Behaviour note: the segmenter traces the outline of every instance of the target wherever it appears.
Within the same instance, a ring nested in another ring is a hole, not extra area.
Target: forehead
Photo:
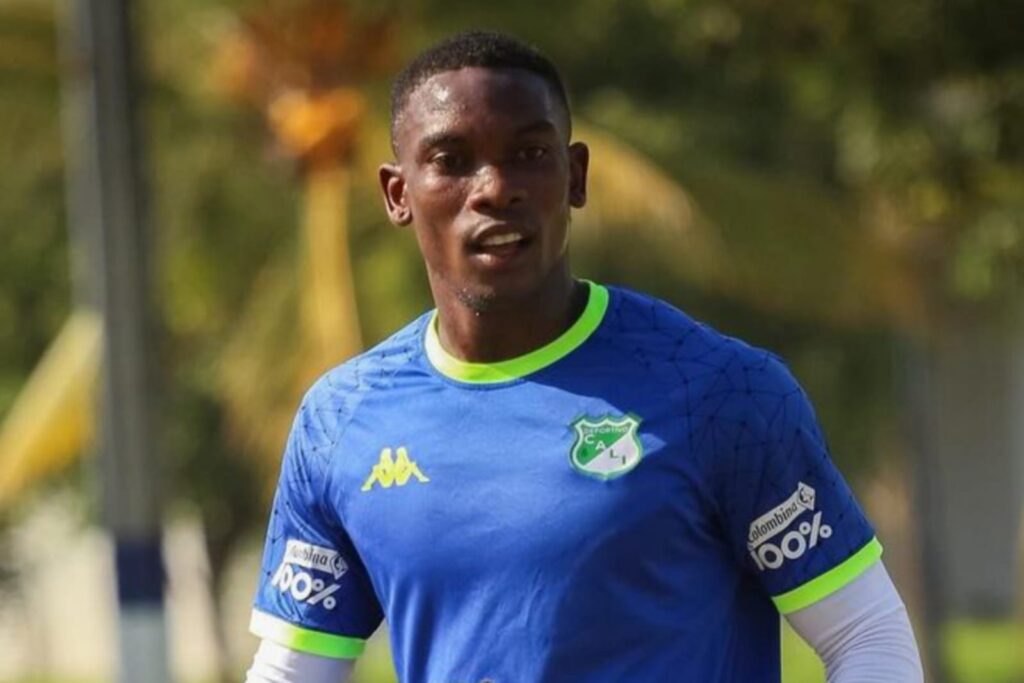
[[[446,132],[494,134],[547,120],[559,131],[567,134],[567,117],[564,107],[550,85],[540,76],[522,69],[494,69],[478,67],[465,68],[434,74],[416,87],[410,94],[396,126],[396,137],[400,147],[405,147],[422,139]]]

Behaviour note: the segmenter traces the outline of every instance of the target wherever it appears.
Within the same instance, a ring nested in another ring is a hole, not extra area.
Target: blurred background
[[[321,371],[377,342],[431,305],[412,234],[388,225],[375,187],[377,163],[387,159],[388,80],[418,49],[455,30],[478,27],[509,31],[539,46],[560,65],[569,85],[580,138],[592,146],[591,205],[574,219],[573,258],[578,275],[653,292],[717,328],[783,355],[815,403],[835,457],[878,528],[889,567],[908,605],[932,681],[998,683],[1024,680],[1020,553],[1024,458],[1024,5],[1014,0],[529,0],[494,4],[468,0],[147,0],[130,4],[84,0],[0,0],[0,682],[88,683],[119,680],[240,681],[257,643],[245,629],[281,447],[302,391]],[[814,654],[787,633],[785,683],[824,681]],[[359,683],[394,681],[383,632],[356,669]],[[166,676],[124,674],[125,661],[166,640]],[[162,589],[125,576],[150,577],[161,548],[167,577]]]

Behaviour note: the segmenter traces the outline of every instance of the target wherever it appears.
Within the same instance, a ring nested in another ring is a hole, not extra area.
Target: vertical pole
[[[77,252],[75,263],[81,301],[101,310],[104,321],[103,383],[98,468],[102,520],[113,536],[119,611],[120,682],[124,683],[166,683],[168,676],[163,600],[163,568],[160,548],[161,508],[156,454],[151,434],[153,413],[152,312],[149,282],[149,247],[136,113],[136,94],[130,10],[127,0],[71,0],[64,32],[64,56],[70,70],[65,115],[68,155],[69,218]]]
[[[1013,621],[1020,566],[1021,509],[1024,505],[1024,435],[1020,417],[1024,412],[1024,358],[1020,326],[1013,319],[948,309],[927,346],[916,346],[907,356],[909,403],[915,417],[913,430],[918,454],[917,481],[918,517],[922,542],[931,679],[938,683],[954,678],[948,662],[955,641],[946,627],[960,620],[997,626]]]
[[[905,412],[907,433],[911,436],[914,461],[916,530],[920,545],[923,592],[923,630],[922,657],[928,680],[934,683],[945,683],[948,679],[942,647],[942,625],[948,614],[941,549],[943,530],[940,518],[942,508],[935,483],[934,436],[930,428],[929,412],[933,390],[929,382],[931,375],[928,369],[928,351],[922,346],[923,342],[906,339],[902,342],[897,360],[898,366],[903,368],[902,393],[906,407]]]

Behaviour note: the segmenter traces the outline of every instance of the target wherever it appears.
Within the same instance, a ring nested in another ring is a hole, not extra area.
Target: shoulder
[[[620,287],[608,287],[610,294],[606,325],[603,330],[606,342],[645,367],[684,404],[690,418],[719,417],[744,422],[750,419],[763,423],[768,422],[781,405],[794,397],[802,398],[802,390],[783,360],[773,352],[719,331],[710,325],[695,319],[672,304],[647,294]]]
[[[610,297],[607,318],[606,334],[663,363],[670,363],[690,376],[703,376],[718,371],[728,374],[750,372],[777,379],[779,373],[788,374],[781,358],[770,351],[719,331],[707,323],[695,319],[672,304],[651,295],[623,287],[609,286]]]
[[[387,388],[401,372],[409,367],[422,353],[422,336],[430,314],[425,313],[371,348],[324,373],[310,389],[309,396],[329,400],[344,394],[359,393]]]
[[[371,348],[324,373],[313,384],[302,399],[296,420],[296,427],[319,441],[327,440],[332,441],[343,431],[366,395],[374,392],[387,390],[406,373],[416,372],[417,362],[422,353],[422,335],[429,316],[426,312],[401,329]]]

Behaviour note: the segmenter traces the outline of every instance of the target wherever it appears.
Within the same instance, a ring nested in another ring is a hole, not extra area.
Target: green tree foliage
[[[55,62],[55,31],[48,13],[34,6],[15,5],[0,9],[0,203],[0,414],[6,411],[28,373],[67,316],[69,297],[69,269],[63,195],[63,158],[60,133]]]
[[[653,289],[726,328],[784,352],[810,386],[833,434],[863,434],[876,416],[850,412],[852,406],[884,406],[886,356],[879,348],[884,317],[867,315],[876,303],[851,286],[849,258],[866,239],[882,240],[940,296],[989,299],[1008,296],[1020,273],[1020,159],[1023,147],[1020,49],[1012,39],[1013,4],[916,2],[896,9],[885,3],[706,1],[692,3],[601,1],[483,6],[462,0],[427,0],[411,7],[388,5],[406,16],[409,49],[457,28],[488,26],[513,31],[542,45],[566,70],[577,112],[642,149],[683,181],[725,240],[739,286],[707,290],[655,249],[616,259],[615,235],[581,247],[577,258],[591,272]],[[149,1],[141,7],[148,155],[160,257],[157,275],[166,331],[170,391],[216,406],[215,366],[254,288],[277,272],[280,282],[293,281],[298,199],[288,164],[269,149],[261,120],[219,98],[208,70],[224,26],[252,4]],[[66,312],[69,299],[64,224],[56,35],[48,4],[24,0],[0,12],[0,82],[6,165],[0,202],[4,283],[0,296],[0,355],[0,400],[9,399]],[[428,302],[410,239],[384,224],[370,178],[356,188],[353,243],[368,340],[378,339]],[[233,449],[216,428],[206,439],[186,438],[172,462],[203,462]],[[172,398],[172,429],[185,435],[210,430],[210,423]],[[865,452],[868,445],[838,437],[839,451]],[[387,115],[382,86],[372,99],[377,117]],[[827,332],[814,321],[848,309]]]
[[[715,166],[723,176],[738,168],[744,175],[736,184],[762,187],[771,194],[792,194],[800,204],[819,193],[839,204],[853,200],[863,219],[845,229],[866,232],[892,250],[942,301],[973,301],[1011,297],[1021,280],[1022,162],[1024,155],[1024,72],[1019,27],[1024,19],[1020,4],[1007,0],[992,2],[920,0],[912,2],[759,2],[752,0],[703,0],[684,2],[610,0],[558,4],[524,2],[503,10],[460,1],[426,2],[423,17],[448,16],[444,29],[467,22],[514,28],[551,50],[568,69],[579,109],[662,161],[684,181]],[[764,201],[744,202],[748,212],[762,211]]]

